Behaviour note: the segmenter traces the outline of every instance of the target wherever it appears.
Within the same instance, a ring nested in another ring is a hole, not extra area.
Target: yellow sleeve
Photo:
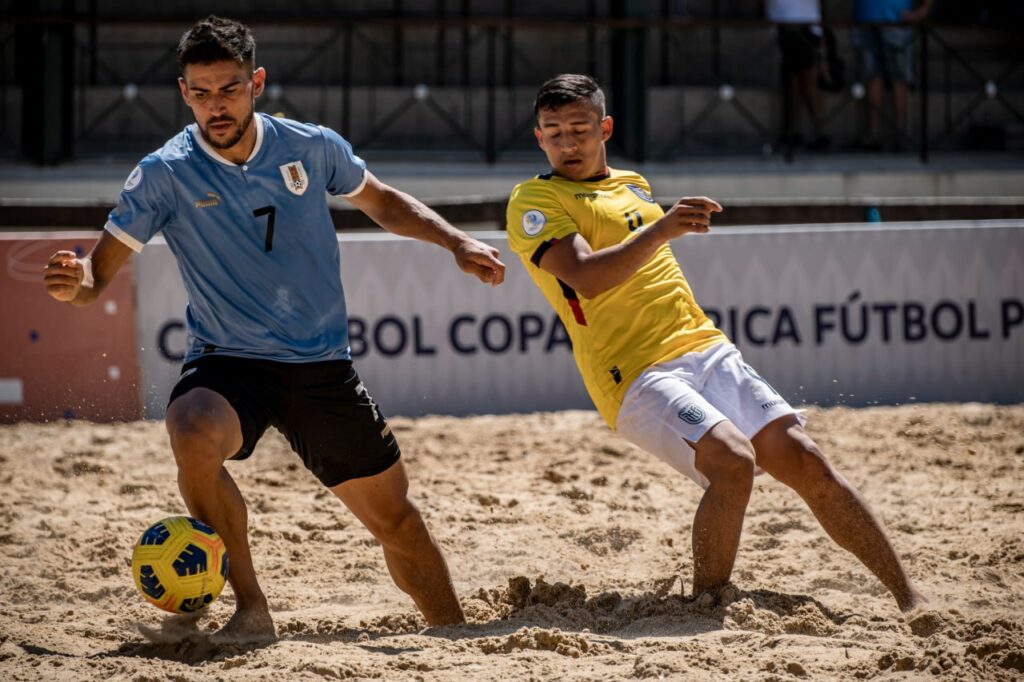
[[[506,217],[506,229],[511,250],[526,259],[532,260],[538,248],[579,231],[579,227],[564,207],[558,196],[557,190],[549,185],[546,180],[535,179],[520,184],[513,190],[508,203]]]

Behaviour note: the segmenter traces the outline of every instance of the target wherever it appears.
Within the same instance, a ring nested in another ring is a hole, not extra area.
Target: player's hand
[[[662,229],[670,239],[682,236],[689,233],[705,233],[709,231],[712,213],[722,212],[723,208],[719,203],[712,199],[705,197],[684,197],[677,201],[658,222],[662,224]]]
[[[84,276],[84,268],[74,252],[68,251],[58,251],[52,255],[44,269],[44,281],[48,294],[57,301],[68,302],[74,300],[79,293]]]
[[[457,264],[464,272],[474,275],[482,282],[497,286],[504,281],[505,266],[498,258],[499,250],[471,237],[465,237],[454,250],[454,254]]]

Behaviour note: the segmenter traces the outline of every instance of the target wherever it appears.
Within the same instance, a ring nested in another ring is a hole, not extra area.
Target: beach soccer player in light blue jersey
[[[338,270],[339,248],[324,192],[353,197],[363,190],[369,178],[362,160],[354,155],[348,142],[330,129],[255,113],[252,120],[256,144],[242,165],[227,160],[191,126],[146,158],[132,172],[104,229],[137,253],[161,229],[179,265],[188,295],[187,319],[190,341],[186,362],[208,352],[295,362],[350,358],[346,326],[346,308]]]
[[[133,169],[99,240],[86,259],[64,250],[52,256],[43,275],[50,296],[77,306],[93,303],[126,260],[160,230],[177,260],[187,289],[190,348],[167,408],[166,423],[178,469],[179,488],[191,515],[211,524],[225,540],[230,558],[230,580],[236,599],[236,613],[211,639],[220,642],[260,641],[276,636],[270,610],[256,576],[247,537],[247,510],[240,491],[222,463],[248,457],[268,425],[278,427],[311,471],[340,498],[381,543],[394,583],[410,595],[431,626],[464,621],[444,558],[408,494],[408,481],[395,436],[352,366],[348,345],[346,311],[339,271],[339,249],[325,194],[341,195],[390,232],[439,244],[453,253],[457,266],[486,283],[499,285],[505,276],[497,250],[452,227],[418,200],[376,180],[342,137],[326,128],[256,114],[255,101],[265,87],[266,71],[255,67],[255,41],[247,26],[212,15],[192,25],[179,42],[180,90],[196,121]]]

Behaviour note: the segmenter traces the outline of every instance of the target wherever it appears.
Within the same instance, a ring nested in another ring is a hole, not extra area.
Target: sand
[[[0,679],[275,680],[366,679],[403,680],[840,679],[909,678],[1020,681],[1024,671],[1024,407],[966,404],[860,409],[810,409],[810,432],[881,517],[912,576],[937,606],[934,633],[915,636],[883,587],[848,554],[833,545],[795,494],[764,475],[756,480],[733,579],[717,599],[691,600],[690,522],[701,492],[694,484],[608,431],[593,412],[391,420],[403,446],[416,500],[447,556],[470,624],[427,632],[411,600],[392,586],[378,545],[330,493],[320,488],[276,432],[268,433],[251,460],[229,465],[248,501],[254,554],[281,639],[265,646],[216,646],[206,636],[233,613],[233,596],[227,588],[194,633],[177,642],[153,643],[141,638],[136,623],[159,626],[163,615],[137,594],[128,568],[132,545],[145,527],[164,516],[184,513],[162,423],[99,425],[80,422],[0,426]]]

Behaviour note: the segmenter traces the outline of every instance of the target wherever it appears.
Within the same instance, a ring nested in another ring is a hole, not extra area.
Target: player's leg
[[[694,595],[728,582],[734,565],[746,509],[751,494],[754,472],[754,453],[751,444],[730,421],[720,421],[694,445],[696,467],[709,481],[694,518],[692,533],[692,544],[694,560]]]
[[[411,596],[431,625],[463,622],[464,618],[442,554],[430,534],[418,510],[408,497],[408,481],[397,441],[380,409],[348,361],[328,361],[290,369],[288,380],[292,382],[291,407],[287,421],[279,426],[307,467],[342,501],[382,544],[388,567],[397,586]]]
[[[430,625],[442,625],[464,622],[464,616],[443,555],[430,533],[418,509],[408,497],[408,480],[403,462],[399,460],[384,472],[377,475],[349,480],[330,488],[381,543],[388,568],[396,585],[410,595]]]
[[[257,580],[247,536],[248,511],[239,489],[223,463],[244,449],[246,456],[265,427],[254,425],[252,417],[247,415],[249,438],[243,436],[246,430],[236,409],[227,398],[240,382],[231,381],[232,368],[237,359],[203,358],[195,372],[185,371],[174,390],[165,417],[165,422],[178,469],[178,486],[190,514],[214,527],[225,543],[229,559],[229,580],[236,599],[236,613],[216,636],[225,641],[256,640],[274,636],[274,629],[266,598]]]
[[[917,608],[925,601],[912,582],[882,527],[862,496],[828,461],[794,416],[786,416],[771,422],[752,438],[757,464],[768,473],[797,492],[808,505],[823,528],[836,543],[856,556],[890,590],[902,611],[907,612]]]
[[[705,490],[694,519],[692,534],[694,561],[694,594],[699,593],[728,581],[734,563],[746,508],[751,492],[754,467],[753,451],[749,440],[712,404],[700,392],[702,379],[731,347],[723,344],[705,351],[687,354],[674,360],[651,367],[635,380],[626,393],[615,425],[619,434],[634,444],[659,457],[678,471],[688,476]]]

